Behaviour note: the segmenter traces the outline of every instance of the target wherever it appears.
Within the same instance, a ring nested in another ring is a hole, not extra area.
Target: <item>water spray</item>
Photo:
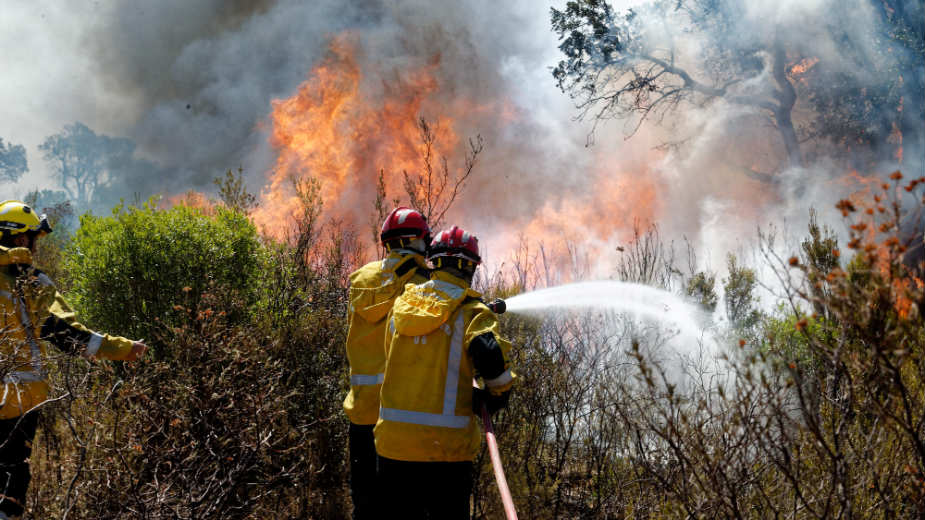
[[[644,285],[608,280],[610,281],[581,282],[543,289],[514,296],[506,301],[500,298],[484,303],[494,314],[502,314],[508,311],[515,313],[537,313],[549,310],[575,308],[610,310],[624,312],[642,318],[673,323],[683,335],[699,338],[701,329],[698,322],[703,312],[678,296],[666,291]],[[517,514],[504,473],[496,438],[488,409],[483,403],[481,413],[489,452],[496,481],[503,504],[507,520],[517,520]]]
[[[674,325],[681,334],[689,338],[700,339],[702,328],[700,323],[706,316],[702,310],[680,297],[667,291],[645,285],[611,280],[600,281],[580,282],[547,288],[517,295],[508,299],[504,304],[506,311],[518,314],[542,313],[550,310],[569,309],[593,309],[623,312],[636,317]]]

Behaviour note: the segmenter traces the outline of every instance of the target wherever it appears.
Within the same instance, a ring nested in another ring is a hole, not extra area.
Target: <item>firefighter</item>
[[[20,201],[9,200],[0,202],[0,319],[0,372],[3,378],[3,390],[0,402],[0,520],[20,517],[24,511],[26,493],[30,479],[29,461],[38,418],[49,391],[44,363],[46,342],[69,354],[102,359],[133,361],[142,356],[146,348],[143,343],[92,331],[77,322],[75,314],[48,276],[32,265],[32,256],[38,238],[53,231],[44,215],[38,216],[32,208]]]
[[[383,505],[390,518],[468,519],[473,478],[473,461],[480,447],[480,433],[476,419],[483,402],[492,413],[505,405],[515,377],[511,370],[510,343],[500,336],[497,316],[481,301],[481,295],[470,287],[475,270],[481,261],[476,237],[455,226],[438,234],[431,245],[429,255],[433,268],[430,280],[423,284],[408,287],[396,301],[388,320],[386,335],[386,361],[379,416],[374,433],[379,462],[379,477],[384,494]],[[485,388],[472,386],[477,377]]]
[[[353,519],[360,520],[378,516],[376,473],[376,458],[373,431],[379,412],[379,393],[385,365],[383,341],[387,314],[407,283],[419,284],[429,280],[425,257],[431,231],[422,213],[406,207],[393,209],[381,226],[380,241],[388,253],[384,259],[367,264],[350,275],[348,315],[349,323],[346,348],[350,369],[350,390],[343,404],[344,409],[350,421],[349,434],[350,472],[351,493],[354,506]]]

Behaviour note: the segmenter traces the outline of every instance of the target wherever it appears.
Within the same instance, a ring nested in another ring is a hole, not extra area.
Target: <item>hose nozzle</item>
[[[502,299],[498,298],[493,301],[486,304],[491,311],[496,314],[501,314],[505,313],[506,309],[506,302]]]

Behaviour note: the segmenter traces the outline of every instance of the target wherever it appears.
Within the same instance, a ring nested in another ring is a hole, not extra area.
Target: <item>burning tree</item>
[[[857,148],[872,148],[880,157],[887,156],[904,163],[903,148],[923,149],[925,136],[922,123],[925,119],[925,104],[911,101],[925,99],[925,3],[900,0],[871,1],[872,18],[881,29],[873,39],[834,22],[827,28],[842,42],[843,55],[851,59],[851,68],[837,68],[823,61],[806,72],[807,85],[819,85],[807,91],[806,98],[816,116],[807,128],[809,137],[825,136],[855,156]],[[874,52],[861,52],[865,39]],[[858,80],[859,70],[865,76],[863,81]],[[865,168],[862,162],[853,167]]]
[[[327,55],[291,97],[274,101],[270,141],[278,154],[275,165],[268,174],[269,182],[261,194],[260,205],[250,213],[258,227],[278,239],[287,239],[284,224],[294,215],[299,223],[296,235],[303,238],[316,236],[321,227],[355,230],[361,225],[368,224],[374,243],[378,244],[378,227],[393,205],[405,204],[419,210],[428,220],[432,229],[438,229],[472,174],[483,146],[480,135],[464,140],[457,133],[457,121],[452,110],[439,107],[440,115],[429,115],[436,111],[430,98],[440,87],[435,69],[439,59],[388,77],[372,76],[376,91],[371,91],[369,74],[357,53],[358,43],[348,36],[331,38]],[[323,202],[324,210],[305,214],[304,208],[316,208]],[[364,215],[368,203],[373,206],[373,212]],[[310,244],[304,243],[299,247],[304,250]],[[458,155],[461,165],[453,163]]]
[[[636,116],[630,133],[635,133],[648,117],[660,118],[683,103],[701,103],[720,98],[732,103],[757,108],[770,120],[779,133],[787,152],[788,165],[801,165],[800,145],[791,115],[797,96],[787,69],[787,45],[775,34],[769,34],[764,42],[730,42],[726,41],[728,33],[737,31],[736,22],[745,7],[737,0],[718,2],[655,2],[641,11],[630,10],[624,15],[617,14],[605,0],[580,0],[568,3],[564,11],[552,9],[552,27],[564,41],[559,47],[567,58],[554,67],[553,74],[560,88],[578,98],[582,115],[592,114],[595,119]],[[693,31],[708,41],[694,63],[686,62],[677,35],[670,28],[673,24],[679,31]],[[756,88],[751,84],[767,70],[771,72],[772,82],[763,82]],[[667,48],[660,45],[653,38],[667,42]]]
[[[660,0],[617,14],[607,0],[577,0],[551,12],[552,28],[562,41],[560,49],[566,57],[552,70],[560,88],[575,98],[582,117],[627,119],[631,136],[651,117],[659,121],[683,107],[702,106],[720,101],[748,109],[762,119],[759,124],[773,127],[785,152],[782,163],[784,167],[800,166],[808,159],[804,143],[847,142],[854,145],[872,140],[885,144],[890,136],[908,127],[921,134],[921,123],[905,124],[903,96],[921,92],[922,33],[921,8],[905,7],[902,2],[867,2],[826,3],[828,23],[818,24],[816,16],[807,24],[755,14],[776,11],[740,0]],[[772,178],[748,168],[748,173],[768,181]],[[801,104],[804,100],[810,114],[804,116]]]

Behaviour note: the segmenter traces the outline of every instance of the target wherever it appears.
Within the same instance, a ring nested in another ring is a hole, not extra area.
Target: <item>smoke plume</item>
[[[580,250],[590,258],[590,275],[607,276],[635,222],[659,222],[666,237],[687,237],[706,252],[700,262],[721,271],[725,251],[739,247],[769,221],[785,221],[794,231],[804,226],[810,206],[826,208],[853,188],[842,179],[854,169],[865,175],[901,168],[915,175],[922,171],[922,111],[923,73],[921,50],[888,42],[885,19],[921,19],[921,3],[891,2],[888,11],[871,1],[716,2],[729,24],[707,20],[693,30],[681,30],[686,8],[703,2],[672,2],[656,16],[645,2],[617,3],[618,12],[631,8],[644,22],[643,45],[653,49],[675,46],[677,62],[700,81],[722,80],[730,71],[711,68],[710,49],[751,56],[747,78],[734,87],[740,95],[768,95],[775,87],[766,42],[786,41],[788,74],[799,94],[793,113],[795,127],[810,138],[802,146],[802,164],[789,166],[782,141],[761,110],[719,99],[683,103],[637,127],[638,116],[577,120],[576,100],[558,90],[550,70],[562,56],[550,26],[548,6],[525,0],[497,5],[486,2],[278,1],[171,1],[152,6],[124,0],[104,9],[84,32],[83,45],[105,87],[120,100],[119,126],[135,143],[136,168],[127,164],[100,193],[107,205],[119,197],[211,190],[211,180],[241,165],[252,190],[262,194],[266,222],[278,221],[292,192],[285,179],[310,175],[323,181],[326,212],[367,233],[379,170],[386,170],[389,197],[401,196],[401,169],[414,170],[414,124],[421,115],[438,126],[442,139],[437,151],[446,155],[451,170],[461,166],[467,138],[480,134],[485,145],[474,173],[448,218],[479,235],[494,266],[506,261],[521,242],[560,259]],[[880,105],[867,107],[864,144],[820,136],[816,115],[853,92],[882,87],[884,74],[902,75],[901,88]],[[291,148],[318,120],[305,118],[325,102],[319,94],[325,73],[355,68],[354,93],[330,113],[329,142],[297,152]],[[829,98],[804,86],[830,80]],[[897,117],[876,117],[900,110],[897,128],[878,121],[896,121]],[[291,106],[286,126],[275,115]]]

